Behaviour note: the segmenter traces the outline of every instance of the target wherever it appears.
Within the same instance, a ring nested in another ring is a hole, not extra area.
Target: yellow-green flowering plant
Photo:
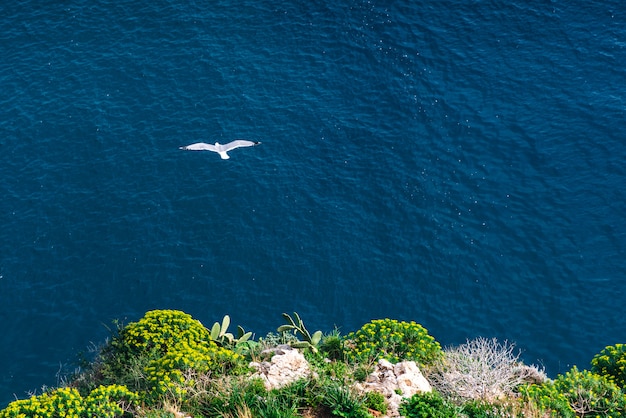
[[[593,417],[602,418],[620,417],[626,415],[626,396],[614,382],[605,376],[599,375],[587,370],[579,371],[575,366],[564,375],[560,375],[552,382],[546,382],[540,385],[531,385],[520,388],[521,397],[522,401],[532,403],[555,418]]]
[[[570,405],[578,416],[596,416],[601,418],[605,418],[623,416],[626,414],[626,396],[612,380],[605,376],[599,375],[587,370],[579,371],[575,365],[573,368],[564,375],[560,375],[555,379],[554,383],[557,390],[565,395],[568,400]]]
[[[144,391],[150,389],[145,377],[145,369],[150,362],[163,356],[172,348],[181,343],[195,343],[211,341],[209,331],[198,321],[193,319],[190,315],[180,311],[172,310],[154,310],[148,312],[138,322],[133,322],[118,330],[118,335],[114,336],[110,344],[104,347],[100,355],[99,366],[96,375],[101,376],[101,384],[122,383],[138,391]]]
[[[0,411],[0,418],[28,418],[32,417],[45,418],[67,417],[68,418],[80,418],[84,416],[85,409],[83,404],[83,400],[77,390],[72,388],[60,388],[28,399],[11,402],[3,411]]]
[[[591,371],[598,374],[606,376],[614,381],[622,390],[626,390],[626,344],[615,344],[615,345],[605,347],[599,354],[595,355],[591,362],[592,366]]]
[[[413,360],[422,365],[431,364],[442,356],[441,346],[428,332],[425,328],[413,321],[407,322],[388,319],[377,319],[365,324],[357,331],[346,335],[346,357],[353,362],[373,362],[382,358],[386,359],[394,363],[405,360]]]
[[[117,385],[101,386],[93,390],[84,400],[76,389],[67,387],[54,390],[28,399],[11,402],[4,410],[0,411],[0,418],[90,418],[94,417],[103,418],[112,418],[122,416],[136,406],[138,395],[130,391],[126,387]]]
[[[121,342],[127,346],[134,350],[146,352],[155,349],[163,353],[180,342],[192,342],[207,341],[211,340],[210,332],[198,321],[194,319],[188,314],[181,311],[173,310],[154,310],[148,312],[137,322],[131,323],[124,328],[120,333]]]
[[[109,385],[107,386],[100,386],[93,390],[84,400],[84,405],[86,416],[90,417],[109,418],[114,418],[122,415],[137,404],[140,396],[121,385]]]
[[[544,416],[552,418],[575,418],[576,415],[571,407],[567,398],[554,384],[552,381],[547,381],[541,384],[532,384],[519,387],[521,408],[531,406],[533,410],[537,410]]]
[[[180,398],[186,394],[184,372],[190,369],[197,373],[211,373],[216,376],[242,366],[244,357],[230,350],[220,347],[213,340],[203,342],[181,342],[174,346],[164,355],[150,362],[145,369],[154,395],[159,395],[170,391]]]
[[[243,369],[243,357],[228,349],[220,347],[211,338],[210,331],[199,322],[184,312],[173,310],[156,310],[147,312],[138,322],[130,323],[120,331],[105,353],[104,367],[111,381],[115,381],[116,377],[122,377],[121,381],[130,384],[145,395],[144,400],[149,402],[156,401],[165,393],[169,393],[181,399],[186,395],[185,387],[190,382],[185,382],[184,373],[188,370],[198,373],[220,374]],[[129,376],[129,369],[136,369],[140,371]]]

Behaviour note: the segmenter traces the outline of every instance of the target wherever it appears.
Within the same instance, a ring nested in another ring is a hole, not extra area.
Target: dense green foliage
[[[372,416],[367,410],[362,398],[358,396],[347,387],[336,384],[331,384],[325,388],[324,395],[322,403],[331,409],[333,415],[338,417],[349,418],[371,418]]]
[[[527,402],[534,404],[541,410],[549,413],[551,417],[563,417],[567,418],[576,416],[583,417],[588,416],[602,418],[619,417],[626,414],[626,396],[617,385],[615,385],[610,377],[597,374],[587,370],[579,371],[575,366],[564,375],[560,375],[552,382],[547,382],[541,385],[531,385],[522,389],[523,399]]]
[[[210,330],[184,312],[167,310],[149,311],[141,320],[118,328],[118,332],[85,369],[68,380],[68,386],[48,391],[36,396],[12,402],[0,413],[0,418],[73,418],[116,417],[173,418],[182,411],[186,416],[201,417],[283,418],[330,416],[352,418],[369,418],[374,413],[387,413],[386,397],[379,393],[358,391],[354,383],[364,381],[372,371],[376,360],[384,358],[393,362],[413,360],[424,366],[429,380],[460,378],[457,373],[437,374],[435,364],[450,364],[450,358],[445,358],[438,342],[419,324],[385,319],[372,321],[343,338],[337,330],[325,335],[318,331],[310,334],[297,314],[284,316],[287,321],[277,332],[255,341],[239,326],[236,336],[227,332],[231,320],[227,315]],[[515,385],[515,393],[503,392],[498,398],[455,397],[443,391],[415,395],[403,401],[400,412],[406,417],[459,418],[572,418],[579,417],[616,418],[626,415],[626,396],[623,391],[624,379],[625,348],[621,343],[606,348],[592,359],[592,371],[580,371],[575,367],[565,374],[539,384]],[[247,363],[265,358],[262,349],[275,347],[284,343],[301,349],[314,374],[277,389],[267,390],[262,379],[251,377]],[[493,354],[509,354],[510,348],[495,344],[486,350],[475,350],[467,358],[480,367],[467,369],[462,381],[470,381],[475,369],[494,369]],[[499,380],[484,373],[473,378],[482,385],[495,385]],[[521,366],[516,357],[504,356],[505,362],[514,373]]]
[[[180,396],[184,395],[185,391],[182,387],[185,382],[183,372],[190,369],[197,373],[207,373],[222,374],[234,368],[237,363],[242,361],[243,357],[227,349],[219,347],[212,341],[202,341],[189,343],[181,342],[172,347],[162,356],[150,361],[145,370],[150,386],[156,394],[163,394],[169,391],[173,391]]]
[[[372,391],[366,393],[364,401],[364,405],[368,408],[379,412],[383,414],[386,414],[388,408],[385,399],[385,397],[381,394],[377,392],[370,392]]]
[[[400,408],[400,413],[407,418],[456,418],[458,415],[458,409],[455,405],[445,400],[438,392],[430,392],[432,393],[417,394],[404,401]]]
[[[608,346],[593,358],[591,362],[592,366],[591,371],[598,374],[606,376],[613,379],[616,384],[624,390],[626,387],[626,344],[616,344],[612,346]]]
[[[413,360],[422,365],[431,364],[442,356],[441,346],[422,326],[414,322],[407,322],[388,319],[372,320],[372,321],[362,326],[360,330],[347,335],[347,358],[353,362],[373,362],[382,358],[386,359],[394,363],[404,360]]]
[[[18,400],[10,403],[6,409],[0,411],[0,418],[28,418],[32,417],[47,418],[65,417],[70,418],[85,418],[89,417],[112,418],[124,415],[128,409],[136,405],[139,398],[136,393],[130,392],[127,388],[117,385],[101,386],[95,389],[84,399],[75,388],[60,388],[44,394],[23,400]]]
[[[539,385],[535,384],[526,386],[520,388],[521,400],[524,404],[530,405],[533,409],[546,414],[552,418],[575,418],[574,410],[572,409],[566,396],[555,386],[553,382],[547,382]]]
[[[147,312],[138,322],[128,324],[121,332],[115,344],[118,350],[128,350],[138,354],[149,352],[154,349],[162,353],[166,353],[171,348],[180,343],[190,343],[211,340],[210,332],[198,321],[193,319],[190,315],[180,311],[172,310],[155,310]]]
[[[345,356],[344,344],[344,340],[337,329],[334,329],[330,334],[324,335],[321,340],[319,348],[326,357],[331,360],[343,360]]]
[[[595,416],[604,418],[622,416],[626,413],[626,395],[608,377],[596,374],[586,370],[580,371],[574,366],[571,370],[564,375],[560,375],[555,379],[554,384],[557,390],[567,398],[573,410],[580,416]]]
[[[462,407],[462,413],[469,418],[504,418],[515,417],[518,415],[516,405],[507,403],[494,403],[478,400],[466,402]]]
[[[211,339],[210,332],[199,322],[184,312],[172,310],[156,310],[147,312],[138,322],[134,322],[121,329],[118,336],[114,337],[110,345],[104,349],[99,366],[98,374],[104,383],[114,382],[127,385],[133,389],[145,393],[144,400],[149,403],[155,402],[166,393],[171,392],[180,398],[185,396],[185,372],[190,370],[196,373],[212,373],[218,375],[232,372],[237,373],[244,370],[244,357],[226,348],[220,347]]]

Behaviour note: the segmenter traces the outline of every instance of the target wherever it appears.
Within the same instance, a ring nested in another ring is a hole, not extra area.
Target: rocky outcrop
[[[419,368],[414,361],[405,361],[394,365],[387,360],[381,359],[377,364],[374,371],[368,377],[364,383],[360,383],[355,386],[363,392],[374,391],[382,394],[387,398],[388,408],[387,417],[400,417],[398,410],[403,398],[409,398],[416,393],[431,392],[432,387],[422,374]]]
[[[250,363],[250,366],[258,370],[251,376],[261,378],[264,382],[265,386],[268,390],[282,387],[291,383],[301,378],[309,377],[312,373],[308,363],[304,356],[297,350],[288,345],[281,345],[264,351],[260,355],[269,358],[269,361],[257,362]]]
[[[388,404],[388,412],[386,416],[390,418],[400,416],[398,410],[403,398],[408,398],[417,393],[432,391],[431,384],[427,381],[414,361],[409,361],[393,364],[386,360],[379,360],[374,370],[367,378],[365,382],[356,384],[355,388],[362,392],[374,391],[384,395]],[[301,378],[311,377],[312,372],[306,359],[298,350],[286,345],[282,345],[263,351],[260,355],[267,357],[266,361],[249,363],[256,371],[252,376],[264,380],[265,387],[269,390],[283,387]]]

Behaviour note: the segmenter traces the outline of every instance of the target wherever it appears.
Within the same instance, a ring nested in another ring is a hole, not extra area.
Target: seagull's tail
[[[219,154],[222,159],[229,159],[230,157],[227,153],[226,151],[218,151]]]

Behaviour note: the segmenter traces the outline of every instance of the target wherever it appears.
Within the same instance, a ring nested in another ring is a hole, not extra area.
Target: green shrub
[[[128,324],[120,333],[121,344],[135,352],[150,352],[153,348],[162,353],[166,353],[170,348],[182,342],[191,343],[211,340],[210,332],[198,321],[193,319],[190,315],[181,311],[171,310],[155,310],[147,312],[138,322]]]
[[[309,361],[309,364],[314,367],[315,371],[322,377],[326,377],[332,380],[341,381],[347,381],[350,377],[351,370],[349,365],[344,362],[340,361],[329,361],[315,362]]]
[[[177,418],[175,414],[172,412],[165,411],[161,410],[151,410],[149,411],[143,411],[141,417],[144,418]]]
[[[118,333],[112,339],[110,343],[104,346],[90,370],[86,372],[88,376],[93,376],[92,384],[122,384],[137,391],[149,390],[150,386],[146,379],[145,370],[151,362],[166,354],[170,348],[174,347],[181,343],[191,344],[210,341],[210,333],[202,324],[184,312],[172,310],[154,310],[148,312],[137,322],[131,323],[124,327],[118,327]],[[81,384],[91,390],[88,384]],[[81,388],[84,394],[85,388]]]
[[[515,406],[514,404],[500,403],[494,403],[476,400],[473,400],[466,403],[462,406],[462,412],[469,418],[504,418],[515,417],[520,415],[514,410]]]
[[[51,418],[63,415],[64,417],[73,418],[79,418],[84,416],[85,410],[82,398],[76,389],[70,388],[62,388],[37,396],[33,396],[28,399],[11,402],[4,410],[0,411],[0,418],[21,418],[32,417]]]
[[[101,386],[93,390],[84,400],[85,408],[88,417],[111,418],[121,416],[125,413],[128,407],[137,404],[139,397],[136,393],[129,391],[125,386],[117,385],[112,385],[108,386]]]
[[[456,407],[452,404],[448,402],[437,392],[430,392],[428,393],[419,393],[414,395],[410,398],[403,401],[400,406],[399,411],[401,414],[407,418],[455,418],[458,416]]]
[[[323,388],[325,392],[322,399],[322,403],[326,406],[330,408],[333,415],[338,417],[349,418],[371,418],[372,416],[367,410],[362,399],[354,393],[349,388],[336,384],[331,384]]]
[[[55,418],[59,417],[74,418],[85,418],[89,417],[110,418],[122,416],[138,402],[138,395],[121,386],[114,385],[110,386],[101,386],[95,389],[84,399],[75,388],[60,388],[47,393],[24,400],[18,400],[10,403],[4,410],[0,411],[0,418],[28,418],[32,417],[43,418]]]
[[[372,365],[366,364],[358,364],[360,365],[356,365],[355,370],[354,368],[353,375],[354,379],[358,382],[365,382],[370,374],[374,371],[374,367]]]
[[[193,380],[187,383],[182,373],[190,369],[198,373],[212,373],[217,376],[239,367],[244,357],[224,348],[219,347],[212,340],[203,342],[181,342],[171,348],[162,356],[150,362],[145,370],[154,395],[159,395],[171,392],[178,397],[182,397],[186,393],[185,386],[193,384]]]
[[[590,361],[592,365],[591,371],[598,374],[606,376],[613,379],[616,384],[624,390],[626,387],[626,344],[614,344],[616,345],[606,347]]]
[[[323,336],[319,346],[319,350],[327,357],[332,360],[344,360],[344,341],[337,329],[329,334]]]
[[[364,405],[368,408],[379,412],[384,415],[387,411],[387,404],[384,396],[380,393],[371,391],[366,393],[364,401]]]
[[[266,399],[268,394],[261,379],[245,379],[238,377],[216,381],[212,380],[189,390],[197,390],[190,397],[191,400],[190,405],[196,413],[196,415],[210,417],[219,417],[238,416],[239,412],[244,410],[257,409],[259,403]]]
[[[622,416],[626,411],[626,396],[612,380],[605,376],[602,376],[586,370],[580,371],[574,366],[571,370],[564,375],[560,375],[555,379],[554,384],[555,388],[567,398],[571,407],[578,416],[611,417]]]
[[[522,401],[531,403],[540,410],[549,413],[551,417],[567,418],[591,416],[600,418],[619,417],[626,413],[626,396],[612,380],[605,376],[599,375],[587,370],[579,371],[575,366],[564,375],[559,375],[553,382],[549,382],[539,385],[531,385],[521,388]]]
[[[275,332],[268,332],[265,337],[259,337],[258,341],[260,345],[256,348],[259,352],[265,349],[277,347],[279,345],[291,345],[299,341],[297,337],[293,333],[283,332],[279,333]]]
[[[534,410],[547,414],[552,418],[575,418],[575,414],[569,403],[568,399],[555,385],[553,381],[547,381],[541,384],[533,384],[520,387],[520,402],[524,405],[529,406]]]
[[[346,338],[346,354],[349,361],[356,362],[373,362],[382,358],[386,359],[394,363],[404,360],[413,360],[422,365],[431,364],[442,356],[442,351],[439,343],[420,325],[414,322],[404,322],[388,319],[372,320],[366,324],[358,331],[348,334]]]
[[[100,373],[106,383],[114,382],[127,384],[138,390],[146,393],[145,400],[151,403],[157,400],[166,393],[180,399],[184,397],[187,388],[193,381],[187,382],[184,376],[188,369],[196,373],[210,373],[217,376],[226,373],[239,373],[245,369],[243,356],[221,347],[211,340],[210,332],[199,322],[184,312],[172,310],[155,310],[147,312],[143,318],[122,328],[112,342],[103,352]]]
[[[266,418],[292,418],[301,417],[300,408],[305,405],[310,385],[310,380],[306,379],[299,379],[279,389],[274,389],[268,392],[266,396],[262,398],[262,401],[256,404],[253,413],[253,417]]]

